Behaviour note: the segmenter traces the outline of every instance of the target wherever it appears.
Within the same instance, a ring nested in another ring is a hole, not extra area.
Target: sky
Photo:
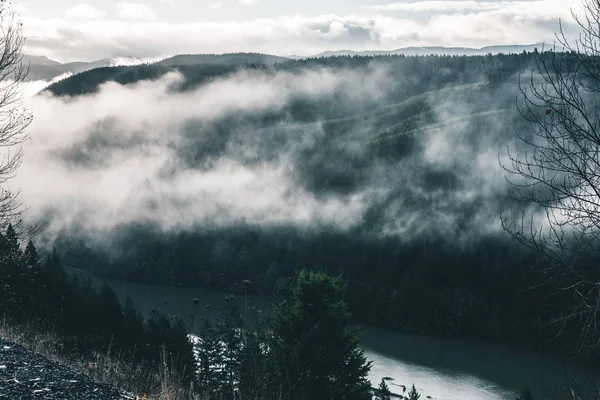
[[[582,13],[581,0],[524,0],[516,1],[470,0],[309,0],[296,1],[262,0],[27,0],[15,3],[23,23],[27,41],[24,52],[34,55],[43,55],[60,62],[93,60],[114,57],[159,57],[185,53],[261,52],[280,55],[310,55],[333,50],[388,50],[411,46],[483,47],[490,45],[528,44],[553,41],[559,19],[565,20],[567,31],[573,31],[571,10]]]

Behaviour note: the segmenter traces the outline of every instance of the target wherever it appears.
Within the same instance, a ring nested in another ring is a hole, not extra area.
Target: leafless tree
[[[23,105],[22,88],[30,68],[23,61],[22,49],[25,41],[22,29],[22,24],[17,15],[13,6],[6,0],[0,0],[0,227],[1,231],[10,223],[16,226],[21,226],[23,209],[22,204],[17,200],[18,192],[10,190],[6,186],[7,181],[14,177],[21,163],[23,154],[22,145],[28,138],[27,129],[32,121],[32,115]]]
[[[600,349],[600,236],[600,0],[584,0],[585,14],[582,18],[572,13],[574,20],[581,29],[580,36],[571,43],[567,38],[561,22],[557,42],[564,50],[554,47],[548,52],[542,51],[537,58],[537,70],[526,83],[520,81],[520,113],[530,124],[531,130],[518,133],[521,153],[509,149],[508,155],[509,161],[504,164],[513,197],[528,204],[521,218],[502,217],[503,228],[516,239],[545,257],[546,282],[551,283],[572,301],[559,320],[561,329],[576,319],[582,325],[581,336],[575,350],[585,353]]]

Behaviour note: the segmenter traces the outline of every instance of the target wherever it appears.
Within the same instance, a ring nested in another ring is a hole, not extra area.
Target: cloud
[[[126,20],[139,21],[152,21],[156,20],[157,16],[156,10],[153,9],[145,5],[140,3],[126,2],[120,2],[116,4],[116,10],[118,18]]]
[[[425,1],[402,2],[396,2],[384,5],[364,6],[365,9],[381,11],[418,12],[439,13],[449,13],[484,12],[500,10],[523,13],[530,10],[541,10],[547,13],[553,13],[557,12],[562,13],[571,6],[579,6],[582,4],[577,0],[544,0],[522,1],[490,1],[460,0],[450,0],[446,1],[438,0],[423,0]]]
[[[397,152],[404,141],[385,141],[377,148],[364,141],[385,127],[373,125],[377,119],[362,118],[332,130],[331,122],[319,121],[308,123],[296,119],[290,110],[305,104],[337,104],[350,110],[364,109],[366,105],[398,103],[394,96],[406,92],[403,79],[390,81],[390,68],[376,63],[361,70],[313,68],[292,73],[244,70],[213,80],[185,93],[171,90],[183,77],[171,72],[160,79],[123,86],[113,83],[104,84],[96,94],[67,99],[44,95],[27,98],[27,105],[35,113],[31,141],[26,144],[24,161],[16,178],[9,183],[20,190],[23,202],[29,206],[28,220],[45,220],[43,236],[50,241],[67,228],[95,237],[109,237],[115,228],[134,223],[149,223],[167,232],[246,224],[266,227],[290,225],[312,230],[323,226],[343,231],[363,226],[370,232],[398,237],[400,241],[434,232],[466,240],[468,236],[498,231],[498,209],[506,183],[496,161],[506,142],[506,115],[492,111],[482,134],[480,121],[466,117],[490,102],[512,104],[517,90],[478,94],[478,104],[467,101],[472,86],[414,98],[409,109],[431,109],[431,123],[445,122],[445,126],[416,134],[414,143],[408,140],[410,151],[389,157],[388,149]],[[272,122],[260,123],[262,115],[280,115]],[[415,77],[417,72],[407,70],[395,76]],[[388,121],[386,106],[382,121]]]
[[[80,3],[72,7],[68,8],[65,12],[66,17],[71,19],[80,20],[97,20],[102,19],[108,14],[104,11],[87,4]]]
[[[214,1],[209,4],[209,8],[213,9],[217,9],[221,8],[223,4],[222,1]]]
[[[87,231],[106,231],[120,223],[147,221],[157,223],[165,229],[185,229],[200,223],[229,224],[242,219],[252,223],[269,224],[291,222],[305,225],[318,220],[344,226],[354,224],[360,216],[365,193],[345,198],[321,199],[296,185],[290,178],[286,159],[265,165],[249,165],[238,158],[241,147],[233,147],[230,154],[223,154],[209,170],[184,168],[179,152],[188,144],[177,134],[190,121],[209,123],[229,113],[257,112],[276,109],[286,103],[292,95],[321,96],[339,86],[344,79],[327,72],[314,71],[299,75],[283,74],[271,77],[262,74],[242,73],[210,84],[195,92],[172,94],[168,88],[182,78],[177,74],[167,74],[157,82],[142,82],[128,88],[113,83],[105,84],[99,94],[77,98],[73,101],[46,96],[35,96],[27,100],[36,117],[31,129],[36,133],[26,149],[26,159],[15,182],[22,190],[23,199],[33,211],[32,219],[38,218],[50,210],[60,216],[53,221],[49,231],[56,232],[73,224],[83,223]],[[65,154],[98,157],[92,164],[65,162]],[[96,148],[99,134],[103,143],[113,142],[118,147]],[[251,138],[239,131],[241,140]],[[56,130],[58,120],[63,128]]]
[[[261,0],[239,0],[239,4],[247,6],[250,6],[255,5],[261,3]]]
[[[73,73],[67,72],[60,75],[48,81],[42,80],[33,81],[29,81],[23,84],[23,93],[25,97],[30,97],[35,95],[44,89],[51,84],[67,78],[73,75],[71,74]]]
[[[349,49],[358,50],[387,50],[410,46],[451,46],[480,47],[499,44],[527,44],[535,42],[552,41],[558,28],[558,19],[562,17],[568,34],[574,32],[569,6],[564,2],[560,7],[554,3],[546,7],[517,3],[513,6],[486,12],[455,14],[438,14],[425,21],[416,21],[403,16],[380,15],[362,16],[348,16],[326,15],[315,17],[297,16],[238,21],[172,23],[156,21],[93,21],[85,23],[60,20],[25,19],[25,32],[28,38],[25,51],[32,54],[42,54],[60,61],[75,60],[89,60],[110,57],[131,55],[135,57],[145,57],[166,54],[190,53],[259,52],[284,55],[289,54],[310,55],[329,50]],[[156,13],[150,13],[148,17],[154,17]]]
[[[12,4],[11,5],[15,10],[16,12],[20,14],[25,13],[31,10],[32,6],[32,4],[28,2],[18,2],[20,3]]]
[[[515,5],[515,2],[506,1],[498,2],[485,2],[470,0],[447,1],[437,0],[430,1],[398,2],[383,5],[365,6],[364,8],[373,10],[384,11],[420,12],[454,12],[495,10],[504,7],[510,7]]]
[[[128,57],[114,57],[109,61],[109,66],[130,66],[142,64],[150,64],[158,62],[166,58],[167,57],[161,56],[155,57],[146,57],[142,58]]]

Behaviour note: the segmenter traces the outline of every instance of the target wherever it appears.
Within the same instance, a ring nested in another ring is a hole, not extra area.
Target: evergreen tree
[[[53,282],[53,289],[57,290],[59,288],[66,285],[66,283],[69,279],[62,263],[61,257],[59,255],[55,247],[52,252],[46,259],[43,266],[49,281]],[[74,285],[74,289],[75,288],[81,289],[81,285]]]
[[[12,225],[13,224],[9,224],[4,236],[3,245],[3,256],[7,261],[15,266],[22,262],[22,253],[19,242],[17,234]]]
[[[4,235],[0,235],[0,303],[3,307],[0,311],[4,316],[8,316],[15,319],[24,319],[29,315],[34,307],[33,291],[34,285],[34,273],[26,268],[23,261],[23,254],[20,248],[18,237],[12,225],[10,223]]]
[[[241,367],[241,362],[243,351],[243,346],[242,331],[244,328],[241,314],[236,304],[229,301],[216,324],[217,332],[222,341],[223,361],[223,373],[225,378],[224,387],[226,392],[221,394],[226,398],[234,398],[234,393]]]
[[[382,379],[379,385],[378,390],[375,395],[374,400],[391,400],[391,393],[385,381],[387,379],[384,379],[386,378]]]
[[[167,317],[164,314],[151,310],[151,318],[147,319],[146,336],[146,342],[148,346],[149,352],[148,356],[155,361],[159,361],[160,350],[168,339],[170,327],[170,323]]]
[[[220,397],[222,390],[222,386],[225,381],[225,376],[223,372],[223,354],[220,337],[217,332],[211,325],[209,321],[205,321],[198,336],[195,351],[197,355],[198,366],[197,370],[198,390],[199,394],[207,398]]]
[[[272,337],[271,349],[274,365],[277,388],[273,388],[272,393],[285,392],[297,399],[371,399],[371,388],[367,377],[370,367],[362,351],[358,349],[359,340],[355,332],[349,332],[348,327],[350,316],[344,298],[344,291],[339,278],[333,278],[324,273],[302,269],[284,290],[282,301],[275,306],[272,328]]]
[[[263,332],[254,330],[247,329],[244,333],[242,351],[240,359],[239,384],[239,391],[242,395],[242,399],[254,399],[261,398],[261,395],[266,392],[267,388],[265,378],[268,372],[268,360],[265,352],[261,346],[264,342],[264,336]]]
[[[45,267],[53,271],[58,271],[63,269],[62,263],[60,257],[57,252],[55,247],[53,249],[51,255],[50,254],[46,260]]]
[[[193,347],[188,337],[188,327],[182,318],[178,317],[172,317],[165,344],[170,359],[171,367],[175,368],[179,378],[186,382],[190,381],[197,368],[197,364],[193,354]]]
[[[32,240],[29,240],[29,241],[25,249],[24,256],[26,264],[30,267],[34,268],[38,268],[40,265],[41,259],[34,244]]]
[[[5,234],[5,237],[8,251],[13,252],[19,254],[21,253],[18,237],[18,236],[12,224],[9,224]]]
[[[412,387],[408,393],[407,399],[410,400],[419,400],[421,396],[416,389],[414,384],[413,383]]]

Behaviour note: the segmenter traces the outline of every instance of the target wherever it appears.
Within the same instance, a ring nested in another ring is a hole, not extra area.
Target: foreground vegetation
[[[19,341],[43,353],[57,357],[66,362],[84,367],[92,374],[118,384],[121,388],[133,391],[139,390],[143,384],[146,391],[155,391],[162,386],[161,374],[163,362],[173,367],[171,377],[177,381],[188,382],[192,379],[194,362],[191,345],[187,337],[187,327],[181,319],[168,317],[160,313],[155,313],[143,318],[134,307],[130,299],[122,306],[111,288],[107,285],[97,289],[89,279],[81,279],[76,275],[67,274],[58,255],[54,252],[42,261],[32,241],[22,250],[15,231],[10,224],[5,234],[0,235],[0,275],[2,282],[0,289],[0,301],[3,320],[2,334],[6,339]]]
[[[344,288],[340,279],[331,277],[324,273],[304,269],[281,285],[272,314],[266,315],[255,309],[241,311],[233,300],[233,295],[227,297],[221,316],[214,321],[204,320],[199,335],[189,341],[188,328],[181,317],[164,315],[154,310],[146,317],[141,317],[128,298],[123,307],[108,284],[97,290],[89,280],[79,278],[77,274],[67,274],[56,251],[42,261],[32,241],[22,250],[14,228],[10,226],[0,237],[0,275],[3,279],[0,294],[4,322],[0,333],[3,337],[27,344],[36,350],[84,368],[94,377],[112,383],[129,392],[157,394],[168,398],[233,399],[371,399],[373,390],[366,376],[371,367],[358,347],[358,333],[349,329],[350,316],[344,299]],[[385,395],[385,390],[378,390],[377,396]]]

